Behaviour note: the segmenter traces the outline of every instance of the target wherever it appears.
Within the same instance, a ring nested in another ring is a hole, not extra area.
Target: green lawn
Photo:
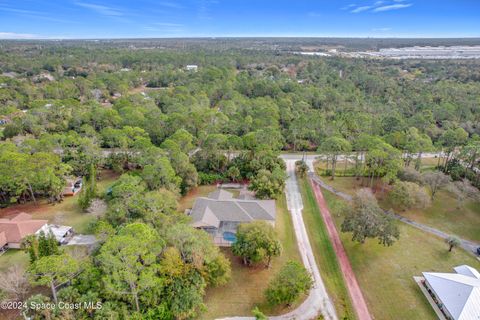
[[[255,268],[246,267],[242,265],[240,259],[232,255],[230,249],[226,248],[222,249],[232,262],[232,278],[228,284],[220,287],[208,289],[205,300],[207,311],[202,315],[201,319],[213,319],[226,316],[244,316],[251,315],[251,310],[258,305],[260,309],[267,314],[281,314],[290,310],[282,308],[273,308],[267,305],[264,298],[264,291],[267,287],[270,280],[288,260],[294,260],[301,261],[297,248],[296,240],[290,215],[287,209],[285,197],[283,197],[277,201],[277,210],[276,229],[283,246],[283,251],[281,256],[274,259],[270,269],[266,269],[262,266]],[[291,307],[294,309],[296,305]]]
[[[21,250],[15,250],[11,249],[3,253],[0,257],[0,270],[1,272],[5,271],[12,266],[25,268],[28,265],[29,259],[28,255],[23,251]]]
[[[349,161],[348,160],[346,164],[344,160],[340,161],[337,161],[336,170],[336,176],[340,177],[343,176],[345,171],[347,172],[346,176],[352,176],[355,168],[355,164],[354,160]],[[421,161],[420,171],[426,171],[431,170],[438,165],[438,158],[422,158]],[[324,174],[327,167],[327,162],[323,160],[321,161],[317,161],[315,164],[316,169],[318,174]],[[411,160],[410,167],[415,168],[415,160]],[[329,160],[328,167],[331,170],[331,163]]]
[[[378,244],[376,240],[370,239],[363,245],[351,241],[351,234],[341,234],[342,240],[357,278],[366,298],[371,312],[376,319],[392,320],[401,319],[420,320],[436,319],[434,312],[411,277],[421,275],[421,271],[448,272],[453,272],[452,268],[458,265],[467,264],[476,268],[480,268],[480,263],[471,255],[459,249],[449,253],[443,240],[399,222],[401,237],[392,247],[384,247]],[[335,220],[338,228],[343,220],[342,209],[346,202],[326,191],[322,190]]]
[[[440,190],[437,194],[431,206],[425,209],[414,209],[403,211],[392,205],[385,193],[377,192],[377,197],[382,208],[387,210],[392,208],[398,213],[410,219],[439,229],[445,232],[454,234],[460,237],[474,241],[480,242],[480,202],[466,201],[464,208],[457,209],[457,200],[453,194],[445,190]],[[328,177],[322,177],[323,180],[336,189],[352,195],[359,189],[362,188],[360,181],[352,177],[338,177],[331,181]]]
[[[352,308],[351,302],[332,244],[320,213],[312,190],[307,179],[300,179],[302,197],[304,204],[303,216],[307,229],[309,237],[314,253],[318,265],[329,294],[333,300],[340,319],[355,319],[355,314]]]
[[[461,208],[457,208],[457,200],[453,194],[445,190],[441,190],[437,194],[431,206],[425,209],[414,209],[402,211],[392,205],[388,198],[386,198],[380,201],[381,206],[385,208],[392,208],[397,212],[410,219],[439,229],[443,231],[457,235],[463,238],[478,242],[480,243],[480,202],[469,201]]]

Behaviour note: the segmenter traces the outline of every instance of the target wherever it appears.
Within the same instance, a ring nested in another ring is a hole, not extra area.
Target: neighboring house
[[[187,71],[191,71],[196,72],[198,71],[198,66],[196,65],[187,65],[186,68]]]
[[[456,273],[445,273],[423,272],[423,277],[415,277],[415,279],[431,304],[435,310],[440,319],[455,320],[480,320],[480,273],[475,269],[467,265],[463,265],[454,268]]]
[[[42,231],[45,235],[52,233],[60,244],[66,244],[73,234],[73,228],[69,226],[49,225],[47,220],[38,220],[32,219],[32,215],[22,212],[9,217],[0,219],[0,252],[2,252],[9,248],[19,249],[23,240],[28,236],[33,235],[39,235]]]
[[[192,209],[187,211],[187,214],[191,216],[192,220],[192,226],[204,230],[212,236],[214,243],[220,246],[230,246],[236,239],[236,233],[239,224],[260,220],[265,221],[275,226],[276,208],[274,200],[259,200],[237,199],[233,198],[233,194],[222,189],[218,189],[205,197],[197,198]]]
[[[8,249],[8,243],[5,232],[1,232],[0,235],[0,255]]]
[[[35,233],[49,222],[46,220],[34,220],[31,215],[22,212],[8,218],[0,218],[0,245],[2,245],[2,248],[12,248],[19,249],[24,238]]]

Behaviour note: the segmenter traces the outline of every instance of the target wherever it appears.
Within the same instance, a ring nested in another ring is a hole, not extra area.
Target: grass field
[[[379,192],[376,193],[380,205],[385,209],[393,209],[398,213],[410,219],[439,229],[445,232],[454,234],[460,237],[474,241],[480,242],[480,202],[467,201],[462,209],[457,208],[457,201],[454,195],[448,191],[440,189],[430,207],[423,209],[414,209],[403,211],[397,208],[391,203],[386,195]],[[326,177],[321,177],[331,186],[340,191],[353,195],[357,189],[362,188],[361,182],[352,177],[338,177],[332,180]]]
[[[346,176],[353,175],[355,167],[355,163],[353,159],[347,162],[343,161],[337,161],[336,170],[336,176],[344,176],[344,172],[347,172]],[[425,171],[430,170],[438,165],[438,158],[422,158],[421,161],[420,171]],[[323,161],[317,161],[315,165],[317,170],[318,174],[324,174],[327,165],[326,161],[322,160]],[[411,160],[410,167],[415,168],[415,160]],[[331,163],[330,161],[327,168],[331,169]]]
[[[351,241],[351,234],[341,234],[342,240],[357,278],[367,300],[370,311],[376,319],[389,320],[403,319],[418,320],[436,319],[434,312],[412,278],[424,271],[445,272],[453,272],[452,268],[458,265],[467,264],[476,268],[480,268],[480,263],[471,255],[459,249],[449,253],[443,240],[404,224],[399,223],[400,233],[400,239],[391,247],[384,247],[378,244],[376,240],[370,239],[363,245]],[[324,195],[336,221],[337,229],[343,220],[342,209],[346,202],[327,191],[323,190]]]
[[[267,314],[280,314],[288,311],[291,309],[279,308],[273,308],[268,305],[264,298],[264,291],[267,287],[270,280],[288,260],[294,260],[301,261],[297,248],[296,240],[290,215],[287,209],[285,197],[283,197],[277,201],[277,210],[276,229],[283,246],[283,251],[281,256],[273,259],[271,269],[266,269],[262,266],[255,268],[246,267],[242,265],[240,259],[232,255],[230,249],[226,248],[223,249],[224,253],[229,257],[232,263],[232,278],[228,284],[220,287],[208,289],[205,300],[207,310],[201,317],[201,319],[212,319],[227,316],[244,316],[251,315],[251,310],[258,305],[260,309]],[[203,191],[208,193],[209,188],[204,188]],[[293,310],[299,302],[291,307]]]
[[[300,179],[302,197],[304,204],[303,216],[306,225],[309,237],[314,253],[318,265],[324,282],[327,288],[328,293],[333,300],[340,319],[355,319],[355,314],[352,308],[351,302],[345,284],[336,256],[335,252],[329,238],[327,231],[320,213],[313,193],[307,179]]]
[[[457,208],[457,200],[453,194],[445,190],[441,190],[437,194],[431,206],[425,209],[413,209],[402,211],[397,208],[386,198],[380,201],[380,205],[385,208],[392,208],[397,212],[406,217],[413,220],[439,229],[448,233],[454,234],[466,239],[472,240],[480,243],[480,202],[469,201],[461,208]]]

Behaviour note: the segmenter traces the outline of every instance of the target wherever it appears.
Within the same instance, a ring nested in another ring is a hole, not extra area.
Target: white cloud
[[[406,8],[407,8],[413,5],[410,3],[403,3],[408,0],[378,0],[369,5],[358,6],[354,4],[350,4],[340,9],[343,10],[349,10],[350,13],[373,12],[381,12]]]
[[[372,31],[380,32],[384,32],[391,31],[392,29],[388,27],[385,27],[381,28],[373,28]]]
[[[403,9],[412,6],[412,4],[392,4],[394,5],[389,5],[378,7],[373,10],[373,12],[381,12],[395,10]]]
[[[39,35],[22,33],[6,32],[0,32],[0,39],[37,39],[41,37]]]
[[[350,4],[341,8],[341,10],[347,10],[352,8],[356,6],[356,4],[352,4],[354,3]]]
[[[354,13],[358,13],[366,11],[374,7],[370,6],[361,6],[356,8],[349,12]]]
[[[123,12],[119,9],[102,5],[95,4],[82,2],[75,2],[76,5],[89,9],[96,12],[96,13],[107,16],[123,16]]]

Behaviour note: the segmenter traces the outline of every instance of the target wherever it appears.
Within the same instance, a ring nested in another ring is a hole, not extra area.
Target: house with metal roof
[[[467,265],[463,265],[454,268],[455,273],[447,273],[423,272],[423,277],[416,278],[417,282],[436,312],[440,319],[455,320],[480,320],[480,273],[475,269]]]
[[[269,223],[275,226],[276,212],[275,200],[242,199],[234,198],[232,193],[222,189],[218,189],[205,197],[200,197],[196,199],[192,209],[186,212],[192,219],[192,226],[204,230],[212,236],[214,243],[220,246],[230,246],[236,239],[236,232],[239,224],[244,223],[261,220]]]

